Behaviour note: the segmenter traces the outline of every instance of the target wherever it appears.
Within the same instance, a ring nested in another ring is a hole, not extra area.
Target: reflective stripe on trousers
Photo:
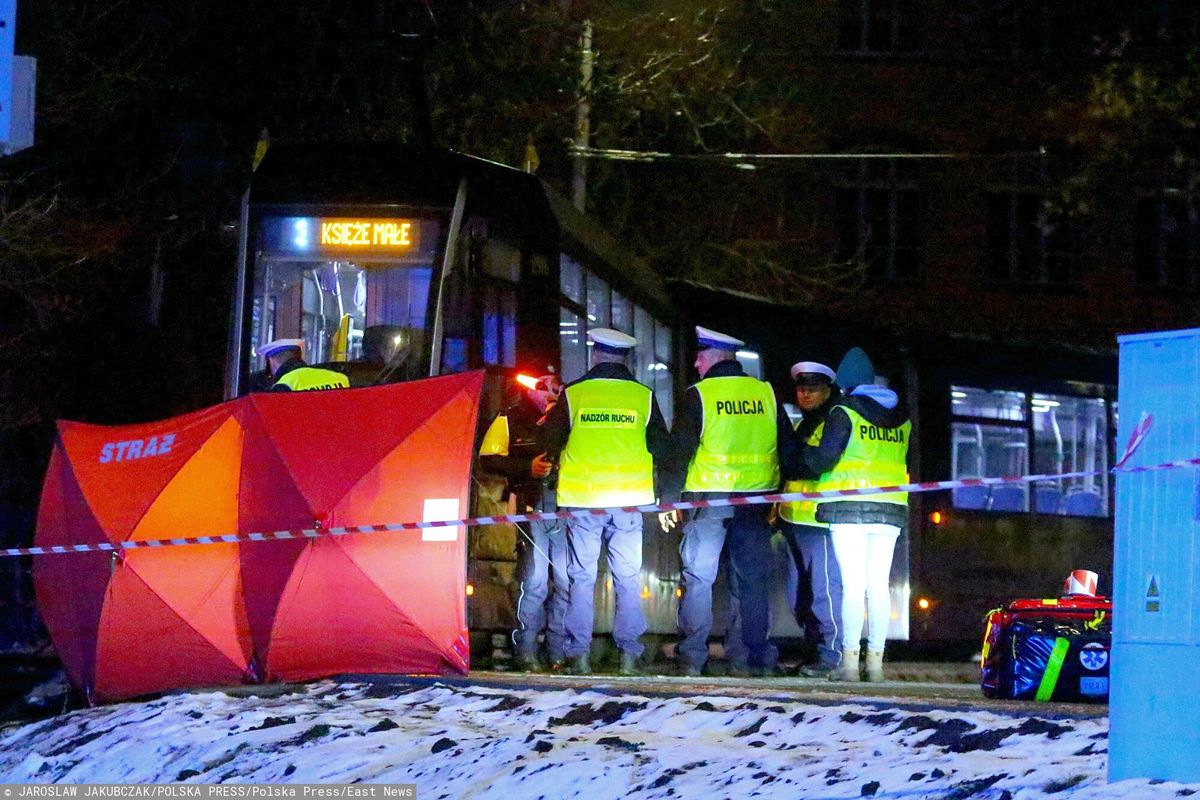
[[[798,581],[803,584],[796,589],[797,600],[802,599],[808,603],[793,602],[798,624],[803,632],[810,619],[815,620],[820,636],[820,662],[829,665],[838,665],[843,645],[841,620],[843,596],[841,576],[828,528],[823,526],[799,525],[783,522],[783,530],[797,563]]]
[[[553,661],[564,658],[564,621],[568,600],[567,546],[565,524],[562,520],[533,520],[518,534],[517,575],[520,585],[516,611],[518,626],[513,633],[513,641],[519,656],[527,657],[537,655],[539,634],[544,630],[548,657]],[[527,534],[532,541],[525,540]]]

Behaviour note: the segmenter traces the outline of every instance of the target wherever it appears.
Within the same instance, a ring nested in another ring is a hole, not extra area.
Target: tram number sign
[[[319,244],[324,248],[409,250],[417,245],[417,229],[413,221],[400,219],[320,219]]]

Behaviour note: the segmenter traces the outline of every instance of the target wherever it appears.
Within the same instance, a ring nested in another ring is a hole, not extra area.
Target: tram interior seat
[[[1027,496],[1025,486],[997,486],[993,488],[990,509],[994,511],[1023,511],[1027,509],[1026,500]]]
[[[1037,486],[1034,491],[1034,495],[1035,511],[1040,514],[1060,514],[1063,498],[1063,494],[1061,490],[1054,486]]]
[[[982,510],[988,508],[989,486],[965,486],[953,490],[953,504],[955,508],[971,510]]]
[[[1065,501],[1064,511],[1067,515],[1084,516],[1103,516],[1102,500],[1099,492],[1092,490],[1080,490],[1068,494]]]

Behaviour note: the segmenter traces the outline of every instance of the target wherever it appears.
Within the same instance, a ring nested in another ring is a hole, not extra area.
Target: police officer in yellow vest
[[[798,625],[817,646],[816,662],[801,666],[800,675],[807,677],[826,677],[839,665],[842,649],[840,614],[842,599],[841,577],[830,539],[828,525],[816,520],[816,500],[784,502],[779,507],[780,526],[788,542],[798,573],[794,609]],[[790,374],[794,383],[795,403],[803,415],[792,436],[796,447],[820,444],[828,412],[841,397],[835,384],[835,371],[830,367],[817,361],[799,361],[791,367]],[[819,475],[785,465],[785,492],[808,492],[817,489]]]
[[[684,501],[776,492],[780,483],[779,448],[790,448],[791,428],[768,383],[746,376],[735,356],[744,341],[697,325],[698,353],[694,364],[702,380],[687,390],[672,432],[669,480],[664,484],[663,501],[675,501],[681,488]],[[728,533],[731,594],[735,593],[740,615],[746,665],[752,675],[774,672],[773,649],[768,646],[768,585],[772,558],[767,504],[698,509],[687,512],[680,549],[682,564],[682,596],[677,617],[682,638],[676,649],[680,668],[684,675],[699,675],[708,658],[708,639],[712,626],[712,588]],[[664,529],[669,529],[679,517],[676,511],[659,517]]]
[[[819,501],[815,519],[829,524],[831,541],[841,570],[843,593],[841,616],[844,642],[841,663],[831,676],[832,680],[860,681],[860,649],[865,607],[868,625],[866,663],[867,680],[883,681],[883,654],[890,617],[889,575],[895,544],[908,519],[907,494],[901,492]],[[819,474],[818,491],[896,485],[908,482],[906,460],[912,432],[906,409],[894,391],[875,383],[874,367],[863,350],[852,347],[837,369],[837,382],[846,394],[829,412],[819,444],[804,447],[799,457],[811,474]]]
[[[582,379],[568,385],[544,424],[542,448],[558,466],[557,500],[560,508],[611,508],[654,504],[655,500],[654,467],[665,455],[668,434],[663,417],[651,390],[637,381],[624,362],[637,340],[619,331],[603,328],[588,330],[593,367]],[[594,615],[593,602],[601,545],[605,544],[615,595],[615,611],[612,636],[621,653],[620,666],[622,674],[636,674],[644,647],[638,639],[647,627],[641,605],[641,584],[643,513],[617,510],[567,520],[569,597],[565,620],[565,654],[573,671],[582,675],[591,672],[589,657]]]
[[[304,339],[279,339],[258,347],[256,352],[267,361],[272,383],[270,391],[274,392],[287,391],[305,391],[344,388],[349,388],[349,381],[346,375],[330,370],[308,366],[302,359]]]

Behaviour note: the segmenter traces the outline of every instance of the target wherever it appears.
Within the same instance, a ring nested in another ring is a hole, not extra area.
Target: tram
[[[264,386],[265,366],[255,346],[279,338],[304,339],[307,361],[347,372],[354,386],[487,369],[481,418],[487,420],[511,400],[515,374],[556,370],[569,382],[588,369],[586,329],[613,326],[639,339],[633,371],[653,391],[669,424],[682,380],[681,321],[658,278],[534,175],[450,151],[376,144],[348,146],[272,145],[257,169],[243,203],[225,395],[230,398]],[[468,627],[478,632],[512,630],[516,532],[514,526],[489,526],[470,533]],[[651,633],[673,634],[678,573],[677,536],[647,535],[642,594]],[[598,581],[598,632],[611,618],[612,591],[608,581]],[[499,513],[489,502],[487,481],[475,480],[475,510]]]

